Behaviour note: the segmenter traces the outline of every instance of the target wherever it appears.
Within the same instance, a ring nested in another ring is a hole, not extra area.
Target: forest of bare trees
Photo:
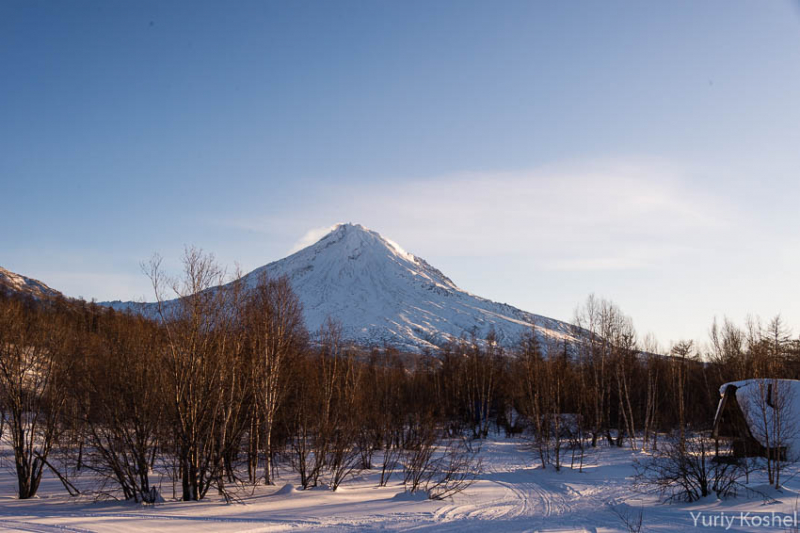
[[[378,469],[382,486],[394,477],[404,480],[409,491],[425,490],[431,497],[444,497],[467,486],[478,472],[480,440],[495,432],[524,437],[530,443],[530,461],[544,468],[582,468],[586,448],[609,446],[655,450],[672,442],[685,450],[689,435],[709,429],[719,398],[720,384],[753,377],[800,378],[800,345],[779,317],[764,325],[754,318],[742,328],[727,320],[712,325],[706,349],[686,340],[661,350],[654,340],[638,336],[629,318],[613,303],[590,296],[575,314],[576,334],[583,342],[542,336],[535,328],[509,345],[490,335],[454,340],[435,354],[403,354],[389,346],[367,347],[346,343],[334,316],[320,331],[307,332],[300,303],[286,280],[261,277],[254,286],[226,278],[211,256],[189,249],[184,259],[184,273],[175,280],[165,276],[158,258],[147,265],[158,311],[147,316],[116,312],[90,303],[70,300],[31,300],[0,294],[0,430],[3,442],[13,453],[19,498],[34,498],[45,470],[53,473],[71,494],[79,492],[73,480],[87,472],[101,480],[96,494],[148,503],[170,495],[181,500],[201,500],[212,492],[232,499],[231,486],[275,482],[280,468],[296,471],[302,488],[325,486],[334,491],[360,470]]]

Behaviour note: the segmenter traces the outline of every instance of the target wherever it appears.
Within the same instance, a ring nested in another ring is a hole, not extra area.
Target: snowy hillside
[[[40,281],[17,274],[0,267],[0,290],[4,290],[10,292],[35,297],[33,298],[54,297],[62,296],[60,292],[53,289]]]
[[[313,333],[331,316],[342,323],[346,338],[365,344],[388,344],[407,350],[420,351],[426,348],[434,349],[449,339],[473,332],[482,339],[493,327],[503,343],[515,342],[534,322],[546,335],[558,338],[570,337],[571,326],[563,322],[525,312],[511,306],[494,302],[471,294],[459,288],[445,275],[422,259],[405,251],[397,244],[358,224],[338,224],[318,242],[287,257],[257,269],[247,275],[245,280],[254,285],[263,271],[273,277],[287,275],[303,304],[307,326]],[[115,302],[104,304],[120,309],[131,307],[130,303]]]

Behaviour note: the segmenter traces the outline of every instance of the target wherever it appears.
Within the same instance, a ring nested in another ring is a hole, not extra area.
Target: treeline
[[[777,318],[764,327],[753,321],[741,329],[728,322],[712,327],[710,349],[702,353],[690,342],[677,343],[665,357],[653,342],[640,342],[629,318],[609,302],[590,297],[576,315],[576,342],[544,336],[534,328],[509,349],[494,336],[456,340],[434,354],[402,354],[390,347],[363,348],[345,342],[334,316],[319,332],[306,332],[301,306],[287,279],[262,278],[252,287],[239,278],[219,288],[225,278],[211,257],[190,249],[180,279],[167,279],[157,259],[147,267],[158,304],[150,317],[121,313],[88,303],[62,300],[32,301],[0,294],[0,432],[13,451],[19,498],[33,497],[47,468],[75,495],[75,476],[87,470],[104,480],[103,491],[135,501],[152,502],[159,498],[160,478],[172,479],[176,498],[199,501],[211,490],[230,498],[229,487],[241,483],[274,483],[277,465],[295,470],[303,488],[324,485],[334,490],[359,470],[378,469],[382,486],[397,474],[413,491],[420,487],[441,496],[463,487],[475,465],[476,440],[495,431],[523,435],[533,443],[532,460],[559,470],[566,461],[580,469],[584,448],[597,445],[657,447],[660,434],[706,428],[712,421],[722,382],[753,377],[797,377],[800,370],[800,350]],[[445,453],[433,454],[438,443]]]

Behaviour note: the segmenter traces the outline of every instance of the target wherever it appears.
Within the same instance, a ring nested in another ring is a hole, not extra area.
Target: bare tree
[[[686,397],[687,365],[687,359],[692,358],[693,348],[693,341],[680,341],[675,344],[671,350],[673,374],[675,397],[678,416],[679,444],[684,448],[686,439],[686,411],[685,407]]]
[[[659,351],[657,342],[653,336],[647,336],[645,340],[646,390],[646,396],[644,406],[644,425],[643,432],[642,451],[644,451],[651,442],[650,439],[652,431],[652,448],[657,450],[658,423],[658,404],[659,390],[658,386],[659,382]]]
[[[417,492],[428,480],[432,472],[431,465],[435,448],[436,435],[434,431],[428,431],[420,433],[417,442],[411,444],[404,452],[404,477],[403,482],[408,492],[413,493]]]
[[[481,461],[479,455],[479,448],[472,447],[465,439],[450,439],[441,450],[437,450],[437,441],[436,432],[429,427],[421,428],[418,440],[410,445],[404,455],[405,470],[404,483],[408,492],[413,493],[424,490],[430,499],[443,499],[463,491],[472,485],[481,471]]]
[[[184,271],[182,278],[170,281],[162,273],[160,257],[153,258],[147,271],[152,283],[157,302],[157,314],[165,333],[165,367],[176,440],[175,444],[181,481],[183,500],[201,500],[212,485],[219,482],[223,465],[226,422],[224,407],[225,379],[234,376],[225,370],[231,368],[224,356],[229,346],[236,307],[229,299],[234,293],[221,286],[225,280],[224,273],[212,256],[193,248],[186,250],[183,260]],[[177,299],[168,302],[165,295],[169,286]]]
[[[246,317],[249,346],[253,360],[256,397],[259,405],[258,414],[263,424],[264,443],[263,448],[266,458],[264,473],[265,484],[272,484],[272,462],[273,458],[272,437],[276,415],[285,397],[287,388],[287,366],[293,363],[304,348],[307,336],[303,322],[302,306],[291,288],[288,278],[269,279],[265,272],[259,278],[249,297]]]
[[[720,498],[735,495],[738,487],[738,481],[744,472],[737,462],[714,460],[713,453],[714,448],[712,440],[707,433],[700,433],[689,439],[674,433],[670,440],[649,458],[634,463],[637,473],[635,479],[637,486],[645,488],[655,488],[669,500],[696,501],[713,493]]]
[[[28,499],[36,495],[48,457],[58,437],[61,417],[65,406],[67,377],[72,360],[73,347],[69,323],[56,307],[45,310],[35,309],[21,300],[4,298],[0,303],[0,394],[2,398],[4,423],[8,428],[5,436],[13,448],[19,499]]]
[[[72,383],[87,393],[75,395],[89,443],[90,457],[88,467],[115,483],[122,491],[124,498],[139,502],[154,503],[159,497],[157,488],[151,483],[150,474],[155,465],[164,410],[161,336],[155,324],[142,317],[120,316],[112,312],[101,320],[96,348],[74,374]]]
[[[464,439],[448,442],[440,458],[431,468],[432,473],[428,478],[425,488],[429,498],[435,500],[440,500],[450,497],[467,489],[475,482],[482,470],[482,462],[479,455],[480,449],[469,445]]]
[[[534,444],[543,469],[550,463],[549,446],[551,426],[547,418],[549,404],[546,399],[549,392],[545,387],[548,383],[545,374],[546,365],[540,342],[537,336],[535,326],[529,332],[523,336],[517,361],[519,368],[518,374],[522,377],[519,381],[522,390],[520,396],[520,406],[521,412],[529,421],[532,425]]]

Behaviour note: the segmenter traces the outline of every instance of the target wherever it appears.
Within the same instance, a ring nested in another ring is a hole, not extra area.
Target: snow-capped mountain
[[[420,351],[426,348],[435,349],[450,339],[473,333],[481,339],[493,328],[503,343],[515,342],[534,323],[540,333],[557,338],[572,337],[572,325],[523,311],[509,305],[494,302],[463,291],[439,270],[377,233],[357,224],[338,224],[318,242],[287,257],[257,269],[245,276],[246,283],[254,285],[263,271],[271,277],[287,275],[303,306],[308,331],[314,332],[330,317],[340,322],[345,338],[368,345],[389,344],[405,350]],[[115,302],[104,304],[119,309],[125,309],[132,304]]]
[[[15,294],[30,296],[37,299],[63,296],[60,292],[51,288],[42,282],[28,277],[17,274],[0,267],[0,290]]]

